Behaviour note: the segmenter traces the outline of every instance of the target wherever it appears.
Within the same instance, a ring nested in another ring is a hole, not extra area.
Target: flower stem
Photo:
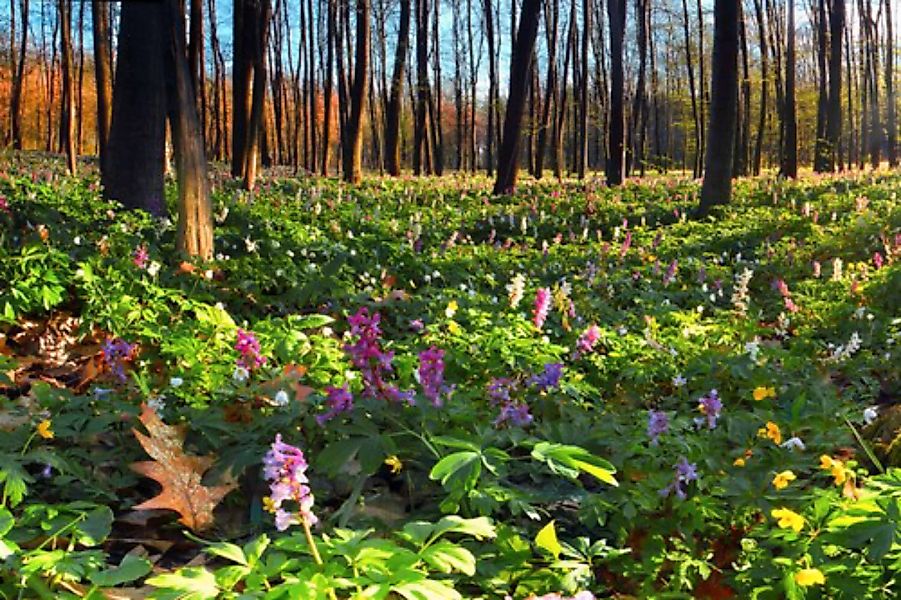
[[[311,531],[310,525],[305,518],[300,518],[303,527],[306,540],[310,548],[313,559],[318,566],[323,567],[324,563],[319,552]],[[337,596],[332,588],[329,588],[328,593],[331,600],[337,600]]]

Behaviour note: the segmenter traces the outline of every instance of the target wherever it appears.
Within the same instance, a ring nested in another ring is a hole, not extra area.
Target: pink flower
[[[592,352],[595,346],[599,340],[601,335],[601,330],[597,325],[592,324],[581,334],[577,342],[577,355],[586,354]]]
[[[148,251],[144,245],[139,245],[134,252],[132,261],[135,266],[140,269],[144,269],[149,258]]]
[[[547,318],[550,309],[551,299],[551,292],[549,288],[539,288],[536,293],[535,302],[535,307],[533,313],[534,317],[533,321],[537,329],[541,330]]]
[[[877,270],[881,268],[884,264],[884,260],[880,252],[876,251],[873,255],[873,261],[874,265]]]
[[[452,389],[444,384],[444,351],[433,346],[428,349],[423,351],[419,355],[420,365],[418,370],[419,380],[423,388],[423,395],[432,402],[433,405],[437,407],[441,406],[443,402],[442,396],[446,396],[450,394]]]
[[[312,512],[314,497],[308,484],[309,480],[305,474],[308,464],[302,451],[298,448],[282,442],[281,434],[277,434],[275,441],[263,459],[264,476],[270,483],[270,498],[275,514],[275,521],[278,531],[284,531],[293,524],[304,523],[310,526],[317,524],[318,519]],[[282,508],[282,504],[288,500],[297,504],[297,511],[293,513]]]
[[[266,361],[266,357],[261,356],[260,345],[255,335],[251,332],[238,329],[235,348],[241,355],[236,361],[239,366],[249,370],[262,366]]]

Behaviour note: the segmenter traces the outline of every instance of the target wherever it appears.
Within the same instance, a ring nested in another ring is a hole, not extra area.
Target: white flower
[[[152,278],[157,276],[160,270],[162,265],[157,261],[152,261],[147,268],[147,272]]]
[[[628,330],[625,326],[621,326],[617,329],[617,333],[621,336],[625,336],[627,334]]]
[[[878,412],[876,407],[869,407],[864,410],[863,414],[863,418],[866,425],[870,424],[878,418]]]
[[[213,270],[209,269],[204,272],[204,276],[207,280],[211,280],[214,278],[214,274]]]
[[[798,437],[795,436],[790,438],[781,444],[780,447],[793,450],[805,451],[806,447],[802,440]]]
[[[687,383],[687,379],[685,378],[680,374],[673,378],[672,381],[673,385],[677,387],[681,387],[685,385]]]
[[[165,409],[166,405],[165,396],[151,397],[147,402],[147,406],[155,412],[158,413]]]
[[[182,378],[180,377],[172,377],[170,380],[170,386],[174,388],[180,387],[184,382]]]
[[[252,253],[257,251],[258,247],[258,243],[250,239],[250,237],[246,237],[244,241],[247,252],[251,252]]]
[[[76,236],[73,240],[74,244],[77,245],[81,245],[81,238],[80,236]]]
[[[234,371],[233,375],[233,379],[237,382],[243,382],[247,380],[249,376],[249,372],[246,368],[241,366],[237,366]]]
[[[749,292],[748,287],[754,273],[752,270],[745,268],[741,274],[736,275],[736,281],[733,293],[731,299],[733,306],[740,315],[744,316],[747,312],[749,300]]]
[[[289,397],[287,393],[283,390],[279,390],[276,394],[274,398],[274,403],[276,406],[283,407],[288,405],[289,401]]]
[[[525,282],[525,276],[521,273],[517,273],[514,277],[510,284],[505,287],[509,293],[510,308],[516,308],[523,298]]]
[[[756,363],[758,359],[760,348],[759,337],[755,337],[753,341],[745,343],[745,350],[749,355],[752,361]]]

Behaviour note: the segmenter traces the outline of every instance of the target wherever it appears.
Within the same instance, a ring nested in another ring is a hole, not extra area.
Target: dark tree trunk
[[[610,33],[610,56],[611,62],[610,69],[611,85],[610,108],[608,127],[608,154],[606,172],[607,185],[613,186],[622,184],[624,177],[624,84],[623,50],[626,15],[626,0],[608,0],[608,13]]]
[[[841,94],[842,90],[842,47],[845,13],[844,1],[832,0],[830,14],[830,43],[828,108],[826,134],[827,142],[827,160],[826,169],[831,172],[835,170],[837,161],[841,163],[839,148],[841,143],[842,127]]]
[[[430,165],[424,158],[427,152],[425,146],[428,142],[427,117],[429,89],[428,74],[428,37],[429,7],[428,0],[415,0],[416,4],[415,16],[416,20],[416,96],[413,153],[413,170],[415,175],[420,175],[424,172],[428,175],[431,171]]]
[[[250,30],[249,47],[244,47],[251,57],[253,78],[250,110],[245,137],[243,179],[243,189],[253,190],[255,183],[260,142],[263,138],[263,114],[265,103],[265,94],[267,82],[266,67],[266,53],[269,21],[271,16],[270,0],[244,0],[251,4],[252,17],[244,22],[244,27]]]
[[[325,68],[325,88],[323,130],[323,145],[321,167],[321,176],[328,176],[331,142],[331,124],[332,120],[334,87],[333,71],[336,33],[336,26],[335,22],[337,17],[336,0],[327,0],[327,52]]]
[[[491,0],[484,0],[484,26],[488,44],[489,76],[489,87],[486,143],[485,166],[488,176],[492,175],[494,168],[493,149],[495,137],[495,115],[499,101],[498,80],[495,49],[494,18]]]
[[[173,141],[175,149],[179,197],[178,208],[177,247],[178,251],[192,257],[210,260],[213,255],[213,226],[204,142],[200,123],[197,113],[196,97],[191,82],[191,72],[185,47],[184,21],[180,9],[180,0],[165,0],[163,7],[167,88]]]
[[[767,36],[765,16],[761,0],[755,0],[755,11],[760,41],[761,75],[760,108],[757,137],[755,143],[753,158],[753,175],[759,175],[761,171],[763,139],[765,135],[768,105],[768,63],[769,53],[767,45]]]
[[[112,92],[111,87],[112,79],[110,57],[109,2],[93,0],[92,8],[94,59],[97,100],[97,129],[100,165],[104,165],[109,137],[112,103]]]
[[[431,129],[433,133],[433,167],[436,175],[441,176],[444,170],[444,145],[442,119],[443,107],[443,102],[441,78],[440,33],[439,23],[440,19],[440,0],[435,0],[433,15],[433,30],[432,41],[434,84],[435,92],[430,94],[430,113],[433,119],[433,125]]]
[[[891,8],[892,0],[884,0],[883,5],[886,29],[885,34],[885,73],[884,77],[886,100],[886,142],[889,165],[894,168],[898,164],[897,149],[896,110],[894,92],[894,77],[893,73],[895,60],[894,51],[893,28]]]
[[[581,50],[581,80],[579,104],[579,141],[577,167],[577,174],[579,179],[584,179],[588,160],[588,88],[589,74],[588,55],[590,34],[592,29],[591,16],[591,0],[583,0],[583,32]]]
[[[359,183],[362,178],[363,116],[363,106],[367,96],[370,47],[370,5],[369,0],[357,0],[356,9],[356,29],[354,69],[354,78],[350,96],[351,105],[346,130],[346,144],[343,152],[344,172],[344,179],[349,183]]]
[[[200,121],[201,135],[205,137],[206,125],[207,97],[206,91],[204,47],[203,14],[203,0],[190,0],[190,25],[188,49],[188,62],[192,88],[196,98],[197,109]]]
[[[787,41],[785,68],[785,103],[783,116],[785,133],[783,157],[781,175],[790,178],[796,178],[798,170],[797,145],[797,121],[795,92],[796,40],[794,5],[794,0],[788,0],[786,37]]]
[[[60,141],[65,150],[67,162],[67,169],[70,174],[75,174],[77,168],[76,133],[76,105],[74,89],[74,73],[73,54],[71,34],[71,6],[68,0],[59,0],[58,4],[61,38],[61,58],[62,68],[61,97],[62,105],[60,125]]]
[[[162,6],[156,3],[125,2],[121,9],[112,113],[107,159],[103,165],[102,178],[105,198],[117,200],[127,207],[144,209],[158,217],[166,214],[163,185],[166,103],[162,48]]]
[[[398,38],[391,81],[391,89],[386,118],[386,130],[385,134],[386,146],[386,170],[391,175],[396,176],[400,174],[401,157],[400,148],[400,118],[403,96],[403,83],[407,51],[409,44],[410,15],[411,9],[410,0],[401,0],[401,7]]]
[[[14,150],[22,150],[23,146],[21,118],[21,101],[23,89],[29,25],[28,13],[29,9],[29,0],[20,0],[20,18],[21,38],[18,56],[17,69],[12,84],[10,108],[11,134]]]
[[[716,0],[714,7],[714,41],[712,66],[710,123],[708,129],[710,137],[708,141],[704,177],[701,193],[699,212],[706,215],[714,205],[730,203],[731,198],[734,139],[736,129],[737,107],[737,77],[739,0]]]
[[[826,6],[826,0],[817,0],[816,30],[818,78],[818,94],[815,149],[814,158],[814,171],[818,173],[829,171],[829,151],[826,132],[827,124],[828,98],[827,37],[828,36]]]
[[[548,47],[548,57],[547,78],[545,88],[545,97],[541,110],[535,155],[535,175],[539,179],[543,176],[544,164],[548,133],[551,126],[551,107],[557,93],[556,58],[556,50],[558,35],[559,8],[557,2],[547,2],[545,6],[547,39]]]
[[[494,188],[494,195],[507,193],[514,188],[517,176],[522,120],[528,91],[529,81],[527,77],[511,78],[501,146],[498,156],[498,170]],[[519,27],[513,49],[513,57],[511,65],[511,72],[526,74],[530,69],[537,33],[541,0],[523,0],[519,23]]]
[[[233,177],[244,177],[247,160],[246,155],[251,102],[254,39],[253,34],[255,27],[253,3],[259,0],[233,0],[233,22],[232,31],[233,35],[232,64],[232,164],[231,173]]]

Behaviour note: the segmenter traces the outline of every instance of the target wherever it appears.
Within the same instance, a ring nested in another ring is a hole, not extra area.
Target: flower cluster
[[[563,369],[562,363],[546,363],[542,373],[534,375],[528,380],[529,385],[534,385],[541,392],[556,388],[559,384],[562,375]]]
[[[445,368],[444,357],[445,351],[433,346],[419,353],[419,361],[418,378],[423,390],[423,395],[433,403],[437,408],[443,404],[443,398],[449,396],[453,388],[444,384],[444,372]]]
[[[828,360],[835,362],[840,362],[848,359],[856,353],[861,348],[862,342],[861,338],[858,332],[856,331],[852,333],[847,345],[839,345],[833,349],[832,353]]]
[[[533,321],[537,329],[541,330],[546,320],[550,309],[552,296],[549,288],[539,288],[536,293],[533,314]]]
[[[347,318],[351,326],[350,334],[357,337],[356,343],[344,345],[344,349],[350,356],[353,365],[360,370],[363,380],[363,396],[367,398],[380,398],[395,402],[406,402],[410,405],[414,404],[413,391],[400,391],[396,386],[385,383],[385,376],[394,370],[392,364],[394,353],[390,351],[382,351],[381,344],[380,313],[375,313],[370,316],[367,307],[361,307],[357,313]]]
[[[663,278],[663,284],[666,288],[674,280],[678,267],[678,260],[674,259],[670,264]]]
[[[102,345],[103,362],[110,370],[120,382],[125,383],[127,379],[125,372],[125,365],[130,359],[135,346],[119,338],[109,338]]]
[[[237,329],[237,340],[234,348],[241,354],[237,361],[237,366],[246,370],[250,371],[263,365],[266,361],[266,357],[262,356],[261,353],[259,341],[253,333],[242,329]]]
[[[791,293],[786,282],[783,279],[779,278],[775,282],[775,286],[783,298],[785,307],[790,313],[798,312],[799,308],[792,300]]]
[[[525,277],[522,273],[518,273],[513,277],[512,282],[505,287],[509,293],[509,303],[510,307],[515,309],[523,299],[525,283],[526,282]]]
[[[328,409],[325,413],[321,414],[316,417],[317,423],[321,426],[343,413],[351,412],[354,406],[353,401],[353,397],[346,384],[339,388],[331,386],[326,387],[326,405]]]
[[[667,415],[664,411],[652,410],[654,409],[648,411],[647,435],[651,438],[651,445],[657,446],[658,442],[658,438],[669,430],[669,420]]]
[[[736,276],[736,281],[732,296],[731,301],[736,311],[743,316],[747,314],[749,299],[749,284],[754,272],[746,267],[743,272]]]
[[[492,406],[500,405],[499,414],[493,423],[497,427],[507,424],[518,427],[525,427],[532,423],[533,419],[528,404],[514,400],[511,395],[517,388],[516,382],[508,378],[493,378],[487,386],[488,397]]]
[[[132,261],[135,266],[139,269],[143,269],[146,267],[149,256],[146,246],[140,244],[135,250],[133,254]]]
[[[718,396],[718,391],[713,389],[707,394],[699,399],[698,409],[705,418],[695,418],[696,424],[701,425],[706,421],[708,429],[715,429],[722,409],[722,403]]]
[[[686,492],[684,488],[687,484],[698,479],[697,469],[697,465],[693,463],[689,463],[685,457],[680,457],[679,462],[674,467],[674,480],[667,486],[659,491],[661,496],[666,497],[673,493],[681,500],[686,499]]]
[[[270,484],[270,495],[264,502],[268,511],[274,513],[276,528],[280,531],[284,531],[293,524],[314,525],[319,521],[312,511],[314,499],[306,473],[308,466],[302,451],[298,448],[282,442],[281,435],[277,433],[275,441],[263,459],[264,477]],[[297,504],[297,512],[291,512],[283,508],[283,503],[287,501]]]
[[[586,354],[591,353],[594,349],[601,336],[601,330],[597,325],[593,324],[585,329],[578,339],[576,346],[576,357]]]

